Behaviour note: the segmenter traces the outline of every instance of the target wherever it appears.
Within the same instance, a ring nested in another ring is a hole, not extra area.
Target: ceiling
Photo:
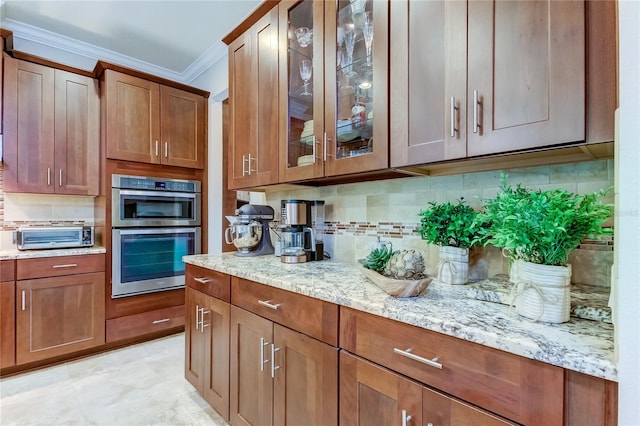
[[[226,46],[220,41],[259,5],[260,0],[148,1],[56,1],[0,0],[0,26],[13,32],[15,50],[21,50],[19,43],[34,51],[28,53],[37,54],[39,50],[49,53],[56,49],[91,57],[94,65],[97,58],[186,82],[226,54]],[[35,42],[43,46],[31,47]]]

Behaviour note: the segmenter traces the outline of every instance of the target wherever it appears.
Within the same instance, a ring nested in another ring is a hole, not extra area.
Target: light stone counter
[[[601,378],[617,381],[617,366],[614,358],[613,325],[609,323],[571,318],[570,322],[562,324],[534,323],[520,317],[506,305],[473,299],[466,295],[466,286],[453,286],[433,282],[419,297],[402,299],[389,296],[365,278],[354,263],[327,261],[298,264],[283,264],[276,256],[237,257],[230,253],[221,255],[202,255],[186,256],[182,259],[188,263],[327,301],[491,347],[522,356]]]
[[[93,247],[81,248],[69,248],[55,249],[33,250],[27,250],[21,251],[16,249],[8,250],[0,250],[0,260],[22,259],[35,258],[52,257],[65,256],[106,253],[106,248],[99,246],[91,246]]]

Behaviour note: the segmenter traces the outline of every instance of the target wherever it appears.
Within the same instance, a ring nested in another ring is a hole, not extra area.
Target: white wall
[[[208,185],[209,192],[208,205],[208,253],[220,253],[222,249],[222,237],[221,233],[222,211],[222,102],[227,97],[228,79],[228,62],[226,56],[210,68],[189,84],[208,91],[212,94],[209,99],[208,110]]]
[[[640,238],[640,156],[638,148],[640,137],[640,86],[639,82],[640,68],[640,1],[622,0],[618,2],[619,30],[619,136],[616,154],[616,190],[618,194],[616,231],[617,271],[618,278],[617,295],[617,318],[616,327],[619,358],[619,425],[640,425],[640,309],[640,246],[638,242]]]

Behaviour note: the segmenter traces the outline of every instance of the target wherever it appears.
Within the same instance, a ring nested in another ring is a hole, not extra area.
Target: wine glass
[[[348,73],[348,78],[352,78],[357,75],[352,69],[353,56],[353,52],[355,44],[356,33],[355,28],[353,24],[347,24],[344,30],[344,38],[346,57],[342,58],[343,67],[343,71],[346,71],[345,76],[346,78]]]
[[[307,90],[308,82],[311,78],[312,74],[312,60],[302,60],[299,64],[299,71],[301,79],[304,81],[304,92],[301,93],[302,96],[310,96],[313,94]]]
[[[371,68],[371,49],[373,38],[374,33],[373,22],[373,12],[366,12],[364,16],[363,25],[363,35],[365,43],[366,49],[366,66]]]
[[[340,90],[345,93],[351,93],[354,91],[354,87],[350,85],[350,80],[352,77],[357,75],[357,73],[353,72],[352,67],[351,59],[348,54],[345,50],[340,50],[340,54],[341,58],[340,60],[344,77],[345,77],[345,84],[341,85]]]
[[[312,41],[313,30],[306,27],[300,27],[295,30],[295,34],[300,47],[304,48],[310,45]]]

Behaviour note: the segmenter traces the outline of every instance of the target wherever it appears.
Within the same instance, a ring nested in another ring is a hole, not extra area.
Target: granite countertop
[[[95,245],[91,247],[51,249],[35,250],[27,250],[21,251],[16,249],[4,250],[0,250],[0,260],[24,259],[33,258],[52,257],[65,256],[106,253],[106,248]]]
[[[575,318],[564,324],[549,324],[532,322],[519,316],[507,305],[480,300],[467,295],[467,286],[451,286],[434,281],[419,297],[402,299],[389,296],[365,278],[358,269],[356,263],[327,261],[298,264],[283,264],[276,256],[238,257],[230,253],[219,255],[202,255],[186,256],[182,259],[188,263],[327,301],[491,347],[528,358],[609,380],[617,381],[617,365],[614,359],[613,325],[609,323]]]

